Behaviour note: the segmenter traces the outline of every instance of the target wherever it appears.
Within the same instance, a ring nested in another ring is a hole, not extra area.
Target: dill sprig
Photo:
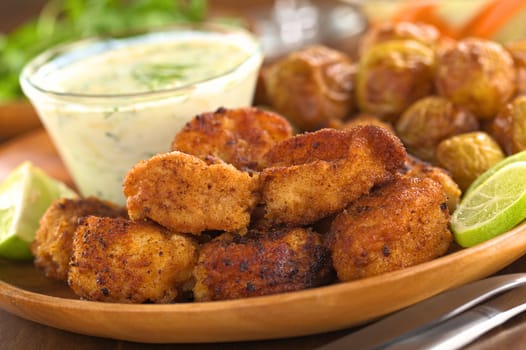
[[[132,71],[132,75],[135,80],[151,89],[154,89],[167,84],[186,77],[189,69],[193,67],[193,65],[187,64],[157,63],[149,63],[147,64],[141,64],[136,66]]]

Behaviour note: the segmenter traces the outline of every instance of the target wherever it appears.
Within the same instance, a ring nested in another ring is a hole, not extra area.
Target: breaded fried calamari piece
[[[35,238],[31,245],[32,252],[35,257],[34,263],[38,267],[42,269],[47,277],[65,281],[67,277],[68,265],[72,252],[73,236],[78,224],[79,218],[90,215],[106,217],[127,217],[126,209],[109,202],[100,200],[94,197],[90,197],[83,199],[72,199],[64,198],[56,200],[52,204],[47,210],[41,219],[39,228],[36,233]]]
[[[263,225],[307,225],[341,210],[352,201],[369,192],[372,187],[392,179],[394,173],[403,166],[406,155],[405,149],[398,138],[381,127],[366,125],[343,131],[331,129],[324,129],[311,133],[302,134],[276,144],[266,156],[267,168],[262,171],[262,201],[265,213]]]
[[[321,235],[308,229],[299,228],[275,230],[262,234],[252,231],[243,237],[227,233],[203,245],[199,257],[199,261],[194,270],[196,282],[193,291],[195,301],[225,300],[273,294],[304,289],[329,283],[333,280],[334,275],[329,252],[322,242]]]
[[[371,114],[363,113],[356,115],[349,119],[344,123],[337,128],[340,129],[350,129],[357,126],[362,125],[374,125],[385,128],[387,130],[393,133],[395,133],[393,126],[388,122],[381,119]]]
[[[198,246],[191,237],[181,234],[173,233],[150,221],[132,221],[120,218],[102,218],[91,216],[84,218],[75,233],[70,270],[68,276],[68,284],[77,295],[88,300],[127,303],[165,303],[174,301],[192,279],[192,272],[198,257]]]
[[[219,230],[244,233],[249,223],[251,212],[259,200],[259,182],[257,174],[252,175],[241,171],[229,164],[221,163],[209,165],[197,157],[176,151],[157,155],[148,160],[139,162],[129,171],[124,180],[123,188],[127,201],[128,213],[131,219],[137,220],[148,218],[174,231],[187,233],[198,234],[207,230]]]
[[[198,115],[188,123],[176,136],[172,144],[172,149],[197,156],[202,159],[206,159],[210,157],[218,158],[232,165],[241,170],[255,170],[260,168],[260,158],[277,142],[292,136],[292,129],[288,121],[277,114],[259,108],[248,108],[227,109],[221,108],[212,113],[205,113]]]
[[[408,157],[405,165],[401,172],[404,176],[417,177],[427,177],[432,179],[441,184],[447,195],[447,203],[450,214],[453,212],[460,201],[460,199],[462,192],[459,186],[453,179],[447,170],[432,165],[408,154]]]
[[[332,254],[333,264],[341,281],[348,281],[377,275],[405,268],[434,259],[446,253],[452,241],[452,235],[448,228],[449,214],[446,203],[446,194],[439,184],[429,178],[402,177],[381,187],[351,203],[345,210],[336,217],[331,226],[328,241]]]

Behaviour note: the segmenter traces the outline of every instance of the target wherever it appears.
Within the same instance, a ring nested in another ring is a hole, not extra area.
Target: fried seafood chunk
[[[448,228],[449,216],[446,203],[446,195],[442,187],[436,182],[429,178],[400,177],[396,180],[351,203],[345,210],[336,217],[331,226],[327,241],[332,253],[333,263],[340,281],[348,281],[377,275],[405,268],[434,259],[446,253],[452,241],[452,235]]]
[[[178,232],[197,234],[207,230],[219,230],[244,233],[249,223],[251,212],[259,200],[259,182],[257,174],[251,175],[225,163],[209,164],[194,156],[176,151],[157,155],[148,160],[142,161],[135,165],[125,177],[123,187],[124,194],[127,198],[128,213],[131,219],[137,220],[148,218],[171,230]]]
[[[262,171],[262,201],[264,209],[264,221],[261,225],[307,225],[341,210],[352,201],[369,192],[372,187],[392,179],[394,173],[403,166],[406,156],[405,150],[400,140],[390,132],[378,126],[367,125],[345,130],[323,129],[312,133],[302,134],[279,143],[266,154],[267,168]]]
[[[450,214],[453,212],[460,201],[460,199],[462,192],[458,184],[453,179],[447,170],[430,164],[415,157],[408,155],[405,165],[401,172],[405,176],[423,178],[421,177],[427,177],[432,179],[441,184],[447,196],[447,203]]]
[[[198,259],[198,246],[192,238],[183,234],[173,233],[150,221],[133,221],[121,218],[103,218],[91,216],[83,219],[75,233],[72,256],[68,278],[68,284],[77,295],[88,300],[127,303],[165,303],[174,301],[187,286],[192,280],[192,271]]]
[[[292,136],[292,128],[286,119],[277,114],[257,108],[247,108],[229,109],[221,108],[212,113],[206,113],[198,115],[188,123],[176,136],[172,144],[172,149],[197,156],[202,159],[206,159],[210,157],[217,158],[242,170],[250,169],[255,170],[260,168],[260,158],[277,142]]]
[[[196,282],[193,291],[195,301],[225,300],[273,294],[304,289],[318,286],[329,283],[335,278],[330,258],[330,253],[323,243],[321,235],[309,229],[297,228],[290,229],[276,229],[263,234],[251,230],[245,237],[226,233],[203,245],[200,253],[199,260],[194,270],[194,274]]]
[[[311,131],[328,126],[332,119],[341,120],[351,113],[355,106],[354,97],[354,79],[356,72],[356,67],[348,56],[342,53],[324,46],[318,45],[298,50],[275,62],[266,69],[263,78],[266,93],[272,107],[289,119],[297,127],[303,131]]]
[[[79,218],[90,215],[106,217],[127,217],[125,209],[112,203],[92,197],[82,199],[74,199],[62,198],[54,201],[44,214],[40,221],[40,226],[36,233],[35,238],[31,245],[31,250],[35,258],[34,262],[36,266],[42,269],[47,277],[65,281],[67,279],[68,265],[72,252],[73,237],[78,224]]]
[[[361,113],[351,118],[346,121],[342,125],[337,128],[340,129],[350,129],[357,126],[364,125],[375,125],[386,129],[394,134],[395,132],[393,126],[388,122],[384,121],[377,117],[371,114]]]

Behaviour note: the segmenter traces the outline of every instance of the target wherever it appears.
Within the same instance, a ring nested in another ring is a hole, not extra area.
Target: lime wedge
[[[32,257],[29,247],[39,226],[39,220],[53,201],[61,197],[75,198],[77,194],[62,183],[50,177],[40,169],[28,162],[24,162],[12,171],[0,185],[0,256],[12,259],[28,259]]]
[[[526,151],[522,151],[507,157],[497,163],[480,175],[469,187],[466,191],[464,195],[465,196],[470,192],[477,187],[497,171],[503,167],[514,162],[521,161],[526,161]]]
[[[517,161],[506,165],[497,170],[464,197],[451,217],[450,225],[457,243],[463,247],[469,247],[490,239],[511,229],[526,218],[526,161]]]

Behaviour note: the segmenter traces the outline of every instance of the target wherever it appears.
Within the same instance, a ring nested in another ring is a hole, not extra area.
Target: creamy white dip
[[[222,106],[229,108],[251,105],[258,70],[262,60],[258,44],[247,32],[213,32],[190,30],[176,30],[166,32],[147,34],[130,38],[83,42],[39,56],[25,68],[21,78],[22,87],[34,105],[81,193],[85,196],[92,195],[123,204],[122,181],[129,169],[138,162],[155,154],[169,151],[172,140],[177,131],[196,114],[217,109]]]
[[[137,93],[177,88],[190,84],[199,82],[222,75],[234,69],[247,59],[250,54],[244,49],[234,44],[202,38],[189,38],[173,41],[163,42],[149,42],[131,46],[111,45],[108,50],[89,58],[74,63],[65,67],[50,77],[53,82],[52,87],[57,91],[72,93],[89,94]]]

